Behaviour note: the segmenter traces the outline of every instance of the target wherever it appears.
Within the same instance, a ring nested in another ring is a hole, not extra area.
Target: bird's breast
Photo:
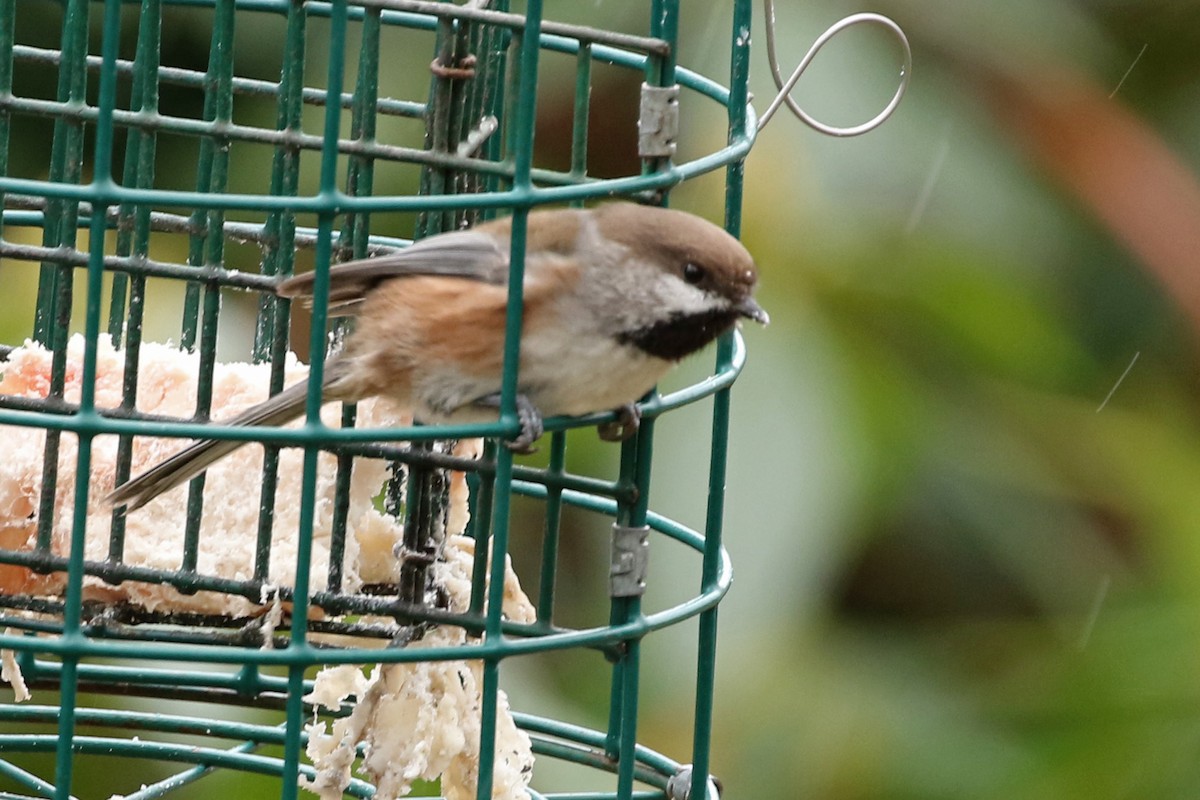
[[[607,336],[575,336],[556,341],[546,337],[528,337],[522,344],[520,384],[528,397],[545,415],[576,415],[609,410],[637,400],[656,384],[671,366],[671,362],[652,356]]]

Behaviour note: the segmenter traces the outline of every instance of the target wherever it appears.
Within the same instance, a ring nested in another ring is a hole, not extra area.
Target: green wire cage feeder
[[[101,771],[122,797],[211,796],[211,784],[233,772],[257,775],[256,796],[386,797],[440,793],[448,798],[716,798],[718,782],[708,777],[717,605],[731,582],[721,531],[730,389],[745,356],[737,334],[722,337],[710,376],[683,390],[643,400],[644,422],[608,475],[569,469],[568,430],[610,421],[611,415],[548,420],[542,460],[518,463],[494,441],[515,429],[511,395],[496,424],[418,427],[390,409],[361,403],[320,419],[314,391],[305,425],[251,431],[220,425],[224,403],[277,391],[304,374],[289,348],[309,349],[315,372],[342,331],[318,302],[307,330],[272,290],[282,275],[367,256],[498,215],[513,215],[513,263],[519,263],[529,209],[623,196],[661,204],[672,187],[700,174],[724,171],[725,227],[739,231],[743,163],[758,128],[748,104],[750,0],[722,10],[732,72],[718,82],[676,64],[679,0],[646,0],[647,30],[637,35],[543,20],[542,1],[292,0],[0,0],[0,270],[4,286],[37,285],[31,324],[0,352],[0,413],[5,461],[0,471],[0,667],[18,702],[0,701],[0,798],[100,797],[89,776]],[[524,658],[582,650],[606,669],[608,721],[596,730],[511,708],[500,686],[502,669]],[[663,413],[711,397],[712,448],[696,497],[706,506],[704,530],[692,530],[651,510],[649,489],[655,422]],[[699,639],[678,671],[694,684],[694,702],[678,724],[692,729],[691,751],[667,757],[636,744],[642,639],[690,619]],[[105,506],[102,497],[161,448],[211,436],[259,441],[248,460],[194,479],[171,511],[128,515]],[[600,619],[577,625],[559,613],[574,585],[558,575],[572,515],[603,517],[608,559],[595,566],[609,597]],[[594,175],[588,149],[595,75],[602,71],[636,88],[624,168]],[[564,122],[551,168],[534,155],[539,75],[561,66],[572,101],[554,100]],[[698,582],[678,600],[654,608],[644,597],[647,547],[693,561]],[[524,595],[507,558],[515,503],[537,505],[541,529]],[[721,119],[727,133],[711,151],[689,160],[675,157],[680,107]],[[563,762],[600,789],[565,794],[541,786],[537,776],[546,762]],[[218,355],[218,326],[248,343],[238,365]],[[419,76],[421,99],[393,99],[396,71]],[[510,312],[506,348],[513,353],[521,319]]]

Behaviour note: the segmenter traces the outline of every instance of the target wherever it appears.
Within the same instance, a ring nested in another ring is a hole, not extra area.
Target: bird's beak
[[[768,314],[752,297],[746,297],[734,307],[740,316],[757,322],[765,326],[769,323],[770,319]]]

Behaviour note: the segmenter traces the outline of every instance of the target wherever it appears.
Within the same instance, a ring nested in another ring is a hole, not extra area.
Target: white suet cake
[[[370,753],[359,769],[378,783],[378,800],[405,797],[415,778],[441,779],[447,800],[473,797],[477,780],[482,677],[479,662],[453,661],[373,666],[369,678],[353,665],[321,670],[310,702],[333,708],[350,696],[358,699],[351,716],[335,721],[329,734],[323,721],[310,724],[309,755],[319,776],[304,787],[325,797],[339,797],[350,776],[356,742],[370,743]],[[251,443],[207,469],[197,567],[199,574],[237,580],[252,580],[260,500],[257,486],[262,472],[263,448]],[[395,550],[403,535],[403,523],[378,511],[373,503],[390,475],[384,460],[357,458],[353,464],[342,591],[354,592],[367,583],[394,583],[401,566]],[[28,551],[35,546],[46,430],[37,427],[0,426],[7,450],[0,464],[0,548]],[[180,569],[188,487],[177,487],[127,515],[123,564],[169,571]],[[85,577],[84,598],[110,603],[130,603],[152,612],[279,616],[280,608],[217,592],[184,594],[164,584],[128,581],[115,586],[93,576]],[[199,357],[167,345],[144,343],[140,349],[136,409],[149,414],[188,418],[194,410]],[[272,585],[290,586],[295,575],[303,450],[285,447],[280,452],[269,576]],[[462,535],[469,518],[465,475],[451,472],[444,550],[432,570],[453,611],[467,610],[474,541]],[[93,439],[85,559],[100,561],[108,557],[112,510],[102,501],[115,481],[117,436],[105,435]],[[499,698],[494,798],[525,799],[534,759],[528,736],[516,727],[503,692]],[[213,374],[212,405],[223,419],[267,398],[269,364],[217,363]],[[315,591],[326,588],[336,474],[336,456],[319,454],[309,583]],[[0,364],[0,393],[39,399],[49,394],[52,353],[28,341]],[[58,556],[68,553],[72,524],[78,440],[72,433],[61,435],[50,550]],[[117,408],[121,403],[125,355],[105,336],[98,339],[95,401],[98,408]],[[64,589],[64,573],[41,575],[20,566],[0,564],[0,593],[58,597]],[[188,440],[138,436],[131,461],[134,474],[183,449]],[[410,425],[412,417],[382,399],[359,402],[357,422],[362,428]],[[536,615],[509,564],[506,571],[504,613],[511,619],[529,623]],[[75,335],[68,344],[65,401],[79,402],[84,339]],[[463,629],[444,625],[430,631],[412,648],[465,644],[469,638]],[[0,679],[12,686],[19,701],[29,696],[12,652],[0,652]],[[289,355],[284,383],[304,381],[308,369]],[[455,455],[478,457],[482,441],[465,439],[456,446]],[[325,423],[336,426],[341,405],[328,403],[321,412]],[[339,643],[374,646],[337,637]]]

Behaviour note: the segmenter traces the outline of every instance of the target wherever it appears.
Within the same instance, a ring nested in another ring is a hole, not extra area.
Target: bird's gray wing
[[[421,240],[402,250],[378,257],[347,262],[333,266],[330,271],[330,315],[341,316],[354,314],[367,293],[384,281],[403,276],[436,276],[457,277],[502,285],[508,280],[508,250],[492,235],[471,230],[437,235]],[[304,299],[311,305],[315,274],[311,272],[289,278],[276,287],[277,294],[283,297]]]

